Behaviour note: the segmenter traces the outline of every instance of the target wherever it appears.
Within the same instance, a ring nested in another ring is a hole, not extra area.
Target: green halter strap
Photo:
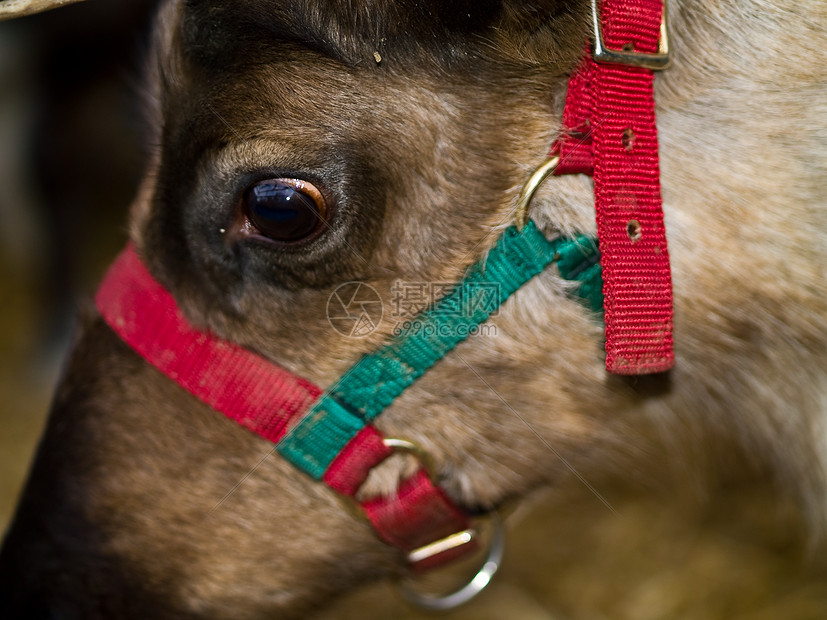
[[[594,239],[584,236],[547,240],[530,220],[520,231],[514,226],[507,228],[485,258],[471,267],[463,278],[447,295],[421,314],[411,327],[393,338],[379,350],[364,356],[322,395],[303,418],[277,445],[278,451],[289,461],[316,479],[321,478],[333,460],[356,434],[379,415],[409,386],[464,339],[520,287],[555,261],[562,277],[579,283],[573,293],[597,313],[602,307],[601,276],[598,250]]]

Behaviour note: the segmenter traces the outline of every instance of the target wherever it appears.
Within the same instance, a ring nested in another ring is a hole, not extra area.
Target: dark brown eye
[[[297,179],[270,179],[257,183],[246,190],[243,197],[243,208],[251,224],[264,236],[277,241],[294,242],[307,238],[318,232],[325,222],[327,214],[327,208],[323,197],[317,188],[308,182]]]

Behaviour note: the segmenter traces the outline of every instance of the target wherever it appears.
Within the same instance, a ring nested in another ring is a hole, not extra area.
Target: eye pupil
[[[297,241],[308,237],[318,230],[324,222],[325,212],[325,204],[318,190],[308,183],[293,179],[276,179],[259,182],[248,189],[244,196],[244,209],[253,226],[265,236],[278,241]]]

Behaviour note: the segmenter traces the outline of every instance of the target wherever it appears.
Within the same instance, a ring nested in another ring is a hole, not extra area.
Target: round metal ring
[[[550,174],[554,172],[559,164],[560,158],[557,154],[550,157],[536,169],[526,182],[522,189],[518,198],[515,213],[515,223],[518,230],[522,230],[528,220],[528,208],[536,190]]]
[[[415,591],[407,582],[400,582],[399,589],[403,597],[412,604],[420,608],[430,611],[446,611],[457,607],[471,600],[486,588],[500,567],[505,547],[505,537],[504,526],[499,516],[495,511],[489,514],[492,531],[486,559],[482,566],[471,580],[463,587],[447,595],[428,595]]]
[[[386,438],[382,440],[385,446],[396,452],[409,454],[417,459],[424,468],[430,478],[435,484],[438,478],[438,472],[434,458],[420,446],[408,440],[397,438]]]

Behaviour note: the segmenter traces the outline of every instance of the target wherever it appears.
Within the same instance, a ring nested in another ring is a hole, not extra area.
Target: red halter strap
[[[653,72],[641,64],[664,68],[668,61],[658,56],[662,20],[663,0],[603,0],[599,13],[594,0],[595,30],[602,24],[603,40],[597,52],[606,47],[599,63],[594,60],[590,50],[579,69],[570,79],[563,118],[564,132],[551,151],[561,157],[555,174],[581,173],[593,175],[597,225],[604,284],[604,302],[606,333],[606,366],[609,371],[618,374],[645,374],[665,371],[673,366],[671,273],[665,233],[659,177],[658,145],[653,88]]]
[[[152,365],[200,400],[267,440],[277,444],[291,425],[303,416],[322,392],[320,388],[256,354],[189,324],[172,297],[148,272],[132,247],[128,246],[109,269],[97,293],[96,304],[103,318],[122,339]],[[401,484],[395,496],[365,499],[359,504],[380,538],[407,553],[469,528],[469,517],[421,470]],[[337,492],[351,497],[357,492],[371,470],[394,452],[374,426],[368,425],[347,444],[325,474],[323,481]],[[475,549],[475,543],[425,555],[414,563],[416,570],[439,566]]]

